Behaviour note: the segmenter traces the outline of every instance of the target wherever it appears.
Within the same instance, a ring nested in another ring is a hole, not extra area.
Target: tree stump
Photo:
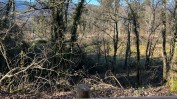
[[[79,84],[76,88],[76,98],[90,98],[90,90],[89,86],[88,86],[84,84]]]

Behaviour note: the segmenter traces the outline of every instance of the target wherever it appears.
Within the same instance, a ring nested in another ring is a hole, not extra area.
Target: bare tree
[[[110,37],[113,47],[113,57],[111,61],[110,59],[111,64],[112,65],[106,68],[113,70],[111,71],[113,72],[117,71],[115,69],[117,66],[117,55],[119,42],[120,26],[121,22],[120,22],[121,20],[120,15],[119,11],[120,13],[120,2],[122,1],[118,0],[108,0],[110,1],[104,0],[100,0],[100,11],[104,14],[101,14],[101,18],[97,20],[101,21],[100,22],[99,25],[97,25],[95,23],[96,28],[97,27],[104,33],[105,37]],[[105,59],[106,57],[105,62],[108,64],[107,60],[108,61],[109,60],[106,56]],[[104,38],[103,43],[105,43],[105,39]],[[106,41],[109,42],[109,41],[110,40]],[[105,54],[107,57],[106,53]],[[101,24],[103,25],[100,25]]]
[[[169,58],[169,62],[171,62],[172,62],[175,57],[175,50],[176,44],[175,46],[177,32],[177,14],[176,16],[177,10],[177,1],[175,0],[175,7],[172,13],[171,12],[174,22],[173,30],[174,29],[172,36],[171,45],[171,49]],[[169,64],[170,64],[171,63],[169,63]]]
[[[77,30],[78,26],[82,13],[82,11],[84,6],[84,2],[86,1],[82,0],[79,2],[77,9],[76,7],[76,9],[74,14],[75,14],[73,19],[73,23],[71,29],[71,53],[73,53],[73,51],[72,50],[75,44],[73,43],[76,43],[77,39]]]
[[[54,55],[58,53],[58,54],[55,58],[54,56],[53,63],[55,64],[59,64],[59,63],[61,60],[63,56],[62,55],[64,36],[64,32],[65,34],[66,29],[64,21],[64,13],[63,9],[65,6],[65,0],[50,0],[51,6],[50,4],[51,9],[52,13],[51,11],[52,17],[52,25],[51,29],[52,27],[51,31],[52,31],[51,35],[52,39],[51,37],[54,46],[53,47],[54,51]]]
[[[118,47],[118,43],[119,39],[118,40],[119,34],[120,30],[119,32],[120,28],[119,30],[118,27],[119,29],[118,24],[119,19],[118,21],[119,17],[118,16],[120,4],[120,0],[114,0],[114,15],[113,13],[114,17],[113,19],[114,21],[114,27],[113,42],[114,49],[113,60],[113,64],[112,71],[114,72],[115,71],[114,68],[116,67],[116,63],[117,59],[116,61]]]
[[[176,75],[175,77],[176,73],[176,66],[177,52],[177,47],[176,49],[177,43],[177,39],[176,41],[177,37],[177,14],[176,16],[177,10],[177,0],[175,0],[175,6],[171,14],[172,14],[173,21],[173,25],[172,30],[174,30],[172,34],[171,43],[170,41],[171,45],[170,43],[171,47],[170,45],[171,48],[169,56],[169,61],[168,59],[169,63],[169,68],[170,68],[167,76],[168,76],[169,79],[167,79],[170,87],[170,89],[172,92],[176,92],[177,87],[175,85],[176,81],[177,83],[176,79]]]
[[[146,48],[146,57],[145,68],[148,69],[150,67],[151,63],[151,59],[153,55],[154,50],[158,40],[160,39],[158,39],[156,40],[154,36],[158,34],[156,34],[158,28],[160,25],[160,24],[157,19],[156,17],[158,17],[158,14],[156,13],[157,11],[158,4],[161,2],[153,0],[148,2],[150,3],[147,5],[150,9],[148,11],[148,8],[146,8],[146,12],[149,14],[145,16],[148,16],[147,22],[148,26],[147,25],[148,29],[147,31],[148,33],[148,38]]]
[[[127,34],[127,43],[126,47],[125,60],[124,65],[127,71],[127,75],[129,79],[129,74],[130,70],[128,62],[129,58],[130,60],[131,52],[131,24],[129,20],[126,21],[128,21],[126,26]],[[125,24],[126,24],[126,23],[125,22]]]
[[[161,14],[162,26],[162,32],[161,30],[162,36],[162,48],[163,62],[163,82],[165,83],[167,80],[168,74],[167,76],[169,69],[169,67],[167,62],[167,58],[166,45],[166,0],[162,0],[162,10]]]
[[[138,27],[139,29],[138,16],[137,10],[136,12],[133,8],[133,7],[128,0],[126,0],[127,3],[130,10],[130,18],[132,22],[133,26],[133,33],[134,31],[136,38],[136,42],[135,40],[136,44],[135,42],[136,46],[136,51],[137,65],[136,64],[137,76],[136,74],[137,78],[136,76],[137,79],[137,83],[139,87],[140,83],[140,78],[141,74],[140,59],[140,46],[139,48],[140,44],[139,35]],[[137,1],[133,1],[132,4],[134,4],[134,6],[139,6],[135,4],[139,4],[138,3]]]

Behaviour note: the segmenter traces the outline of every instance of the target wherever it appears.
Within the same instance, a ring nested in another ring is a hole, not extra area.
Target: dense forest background
[[[84,83],[94,87],[103,84],[121,88],[144,88],[160,86],[169,86],[171,92],[177,92],[177,36],[177,0],[97,0],[100,5],[93,5],[84,0],[78,0],[78,3],[74,0],[36,0],[36,2],[12,0],[0,0],[0,85],[0,89],[11,93],[28,92],[35,93],[43,91],[53,92],[58,91],[65,91],[72,90],[71,87],[80,83]]]

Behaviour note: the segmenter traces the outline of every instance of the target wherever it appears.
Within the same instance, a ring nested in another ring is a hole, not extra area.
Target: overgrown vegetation
[[[19,94],[26,93],[35,94],[45,92],[54,93],[60,91],[71,91],[76,84],[83,83],[88,84],[91,88],[91,90],[95,91],[108,89],[113,90],[117,88],[121,88],[123,96],[129,96],[129,90],[136,88],[145,91],[144,88],[148,90],[154,87],[161,88],[164,90],[169,86],[169,90],[164,92],[168,93],[177,92],[177,76],[176,72],[177,60],[177,42],[177,0],[104,0],[98,0],[99,5],[93,5],[89,4],[84,0],[80,0],[76,2],[73,0],[37,0],[34,2],[9,0],[3,1],[0,0],[0,79],[0,94],[4,94],[1,91],[10,94]],[[24,6],[24,11],[18,11],[18,7],[19,1],[23,8]],[[109,95],[113,97],[122,95]],[[141,95],[137,92],[137,96]]]

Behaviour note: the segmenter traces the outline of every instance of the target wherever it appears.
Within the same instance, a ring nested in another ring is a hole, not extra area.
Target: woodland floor
[[[146,76],[152,74],[151,71],[149,74],[149,72],[141,78],[146,78],[146,79],[142,80],[145,82],[149,81],[152,83],[150,84],[145,84],[144,87],[135,88],[131,87],[127,87],[128,83],[125,82],[127,82],[126,79],[122,79],[127,77],[120,77],[116,80],[119,81],[120,81],[121,86],[119,85],[115,85],[118,87],[113,86],[113,83],[110,84],[110,82],[105,83],[104,80],[97,79],[97,81],[95,82],[91,82],[96,80],[96,77],[92,79],[90,77],[86,79],[83,83],[85,82],[88,86],[89,85],[91,92],[91,97],[94,98],[107,98],[124,97],[131,96],[135,97],[142,96],[177,96],[177,93],[171,93],[169,88],[168,86],[164,86],[156,85],[155,83],[156,81],[159,82],[160,76],[158,75],[162,74],[159,72],[155,73],[156,76],[152,78],[154,79],[149,79],[147,80]],[[33,93],[26,92],[15,94],[11,94],[7,92],[0,90],[0,99],[72,99],[76,97],[76,93],[75,90],[76,86],[69,85],[71,86],[68,87],[67,85],[67,90],[69,91],[58,91],[50,92],[40,91]],[[135,82],[135,77],[131,76],[132,79],[129,81]],[[114,79],[112,79],[106,79],[106,81],[110,81]],[[156,77],[158,78],[155,78]]]
[[[136,96],[134,97],[141,96],[177,96],[177,93],[170,93],[169,91],[169,87],[159,86],[161,87],[153,87],[145,89],[144,88],[134,89],[136,88],[123,89],[111,86],[108,87],[110,88],[105,88],[97,90],[91,90],[91,97],[94,98],[102,98],[115,97],[119,97]],[[0,98],[3,99],[71,99],[77,97],[74,95],[76,95],[74,91],[62,92],[61,90],[60,92],[56,92],[52,93],[43,92],[36,94],[18,94],[18,95],[3,93],[2,91],[0,94],[1,95]],[[108,86],[107,84],[106,86]]]

